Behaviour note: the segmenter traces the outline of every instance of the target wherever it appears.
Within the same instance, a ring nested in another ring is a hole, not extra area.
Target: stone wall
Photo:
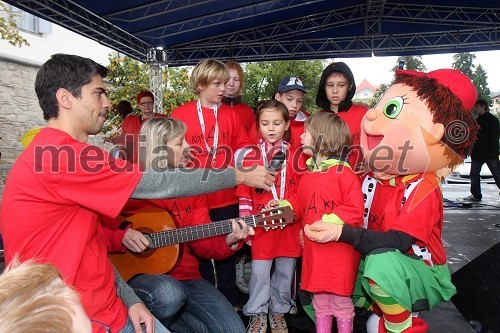
[[[20,143],[20,139],[28,129],[45,125],[42,112],[39,106],[34,89],[34,84],[36,75],[39,65],[15,60],[7,58],[0,58],[0,150],[1,154],[0,165],[0,194],[5,182],[5,180],[12,164],[19,155],[23,149]]]

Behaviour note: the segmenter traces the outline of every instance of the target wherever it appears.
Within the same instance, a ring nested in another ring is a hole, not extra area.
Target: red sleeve
[[[363,224],[364,201],[360,183],[358,177],[349,169],[335,174],[338,185],[340,196],[335,203],[333,211],[344,223],[354,226],[359,227]]]
[[[438,183],[425,177],[421,182],[412,192],[410,196],[403,206],[401,214],[397,218],[391,229],[404,232],[414,237],[427,244],[432,234],[434,228],[442,219],[442,196]]]
[[[123,230],[119,229],[118,228],[121,222],[119,220],[101,215],[100,219],[103,229],[105,235],[107,251],[110,253],[122,253],[126,251],[126,247],[122,244],[122,240],[126,231],[130,226]]]
[[[191,248],[199,257],[219,260],[224,259],[234,254],[235,250],[230,249],[226,241],[226,235],[221,235],[219,236],[192,241],[188,243]],[[205,223],[210,220],[206,198],[204,195],[192,197],[193,202],[192,206],[194,212],[184,219],[182,227],[200,225]],[[239,249],[242,245],[241,243],[237,249]]]
[[[239,149],[250,146],[250,142],[248,138],[247,134],[244,130],[240,130],[241,127],[239,123],[239,119],[237,115],[235,114],[234,110],[229,107],[227,107],[227,111],[230,116],[231,120],[232,132],[232,147],[234,151],[234,152]]]

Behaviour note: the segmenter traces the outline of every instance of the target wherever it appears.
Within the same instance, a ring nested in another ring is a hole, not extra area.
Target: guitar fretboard
[[[157,248],[171,245],[219,235],[228,234],[232,232],[232,225],[231,220],[223,220],[221,221],[213,222],[196,226],[187,227],[179,229],[174,229],[157,232],[148,235],[151,239],[151,248]],[[254,215],[242,218],[246,224],[252,227],[255,227],[260,218]]]

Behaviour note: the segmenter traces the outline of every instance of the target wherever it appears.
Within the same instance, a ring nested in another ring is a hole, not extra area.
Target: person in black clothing
[[[477,140],[474,144],[471,156],[472,161],[470,174],[471,184],[471,195],[462,199],[470,201],[481,201],[482,197],[480,181],[480,172],[483,164],[486,163],[491,172],[498,187],[500,190],[500,172],[499,149],[499,142],[500,128],[498,119],[490,113],[488,103],[484,100],[477,100],[472,110],[477,116],[477,122],[480,127],[477,137]]]

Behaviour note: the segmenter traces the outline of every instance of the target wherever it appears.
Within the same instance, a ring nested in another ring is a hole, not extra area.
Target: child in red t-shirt
[[[317,113],[306,120],[304,133],[301,137],[304,153],[312,156],[307,162],[310,171],[303,174],[296,193],[280,203],[282,205],[291,205],[304,226],[322,220],[328,223],[361,226],[363,215],[363,198],[359,180],[345,160],[352,138],[349,129],[343,120],[333,113]],[[338,333],[352,332],[354,308],[351,298],[353,292],[360,255],[351,245],[333,242],[321,244],[304,237],[301,283],[301,288],[314,294],[313,304],[316,318],[316,332],[330,332],[334,315],[337,319]],[[278,205],[278,201],[270,201],[266,207]]]
[[[306,88],[300,78],[293,76],[288,76],[281,80],[274,98],[284,104],[288,110],[290,118],[290,131],[291,135],[290,142],[291,149],[298,149],[301,145],[300,137],[304,130],[304,122],[310,115],[302,109],[305,94],[307,93]]]
[[[234,157],[240,149],[250,145],[245,131],[240,130],[240,122],[238,117],[231,107],[221,102],[225,92],[226,84],[230,76],[229,69],[221,62],[210,58],[197,64],[193,70],[190,79],[190,83],[193,90],[200,98],[185,104],[174,110],[171,117],[183,121],[187,126],[186,141],[193,149],[193,160],[195,167],[210,169],[220,169],[234,164]],[[224,294],[233,305],[237,305],[238,291],[236,285],[236,277],[234,256],[223,260],[215,261],[215,275],[212,260],[200,260],[200,270],[203,277],[214,284],[216,279],[218,289]],[[207,199],[211,221],[217,221],[238,217],[238,200],[235,194],[235,188],[210,193]]]
[[[300,224],[291,224],[282,229],[268,230],[255,230],[255,237],[251,240],[252,262],[252,271],[249,284],[249,299],[243,308],[243,313],[251,318],[246,332],[265,332],[267,328],[268,314],[272,331],[280,329],[283,331],[287,326],[283,314],[289,312],[291,299],[291,287],[296,258],[300,256],[301,252],[299,241]],[[261,138],[254,149],[247,154],[243,164],[248,165],[258,164],[268,166],[275,155],[284,152],[286,157],[278,172],[275,183],[271,188],[271,192],[262,192],[246,186],[238,186],[236,193],[239,198],[240,208],[240,216],[246,216],[259,213],[270,199],[279,200],[294,193],[298,180],[292,164],[293,152],[286,141],[289,136],[290,119],[286,106],[277,100],[268,100],[259,104],[256,114],[257,122]],[[274,264],[274,272],[270,272]]]
[[[334,62],[327,66],[323,71],[318,88],[316,103],[319,108],[324,112],[332,112],[337,114],[347,125],[353,137],[353,141],[351,150],[349,154],[349,162],[351,166],[357,173],[362,174],[366,171],[363,163],[363,157],[360,148],[360,135],[361,121],[368,108],[364,106],[353,104],[352,99],[356,91],[356,85],[353,74],[348,65],[342,62]]]
[[[243,70],[239,63],[231,61],[224,63],[228,68],[230,73],[230,77],[227,83],[222,103],[228,105],[234,110],[240,121],[251,142],[253,142],[257,139],[256,137],[255,116],[253,110],[249,105],[242,103],[242,93],[244,86],[244,81]]]

